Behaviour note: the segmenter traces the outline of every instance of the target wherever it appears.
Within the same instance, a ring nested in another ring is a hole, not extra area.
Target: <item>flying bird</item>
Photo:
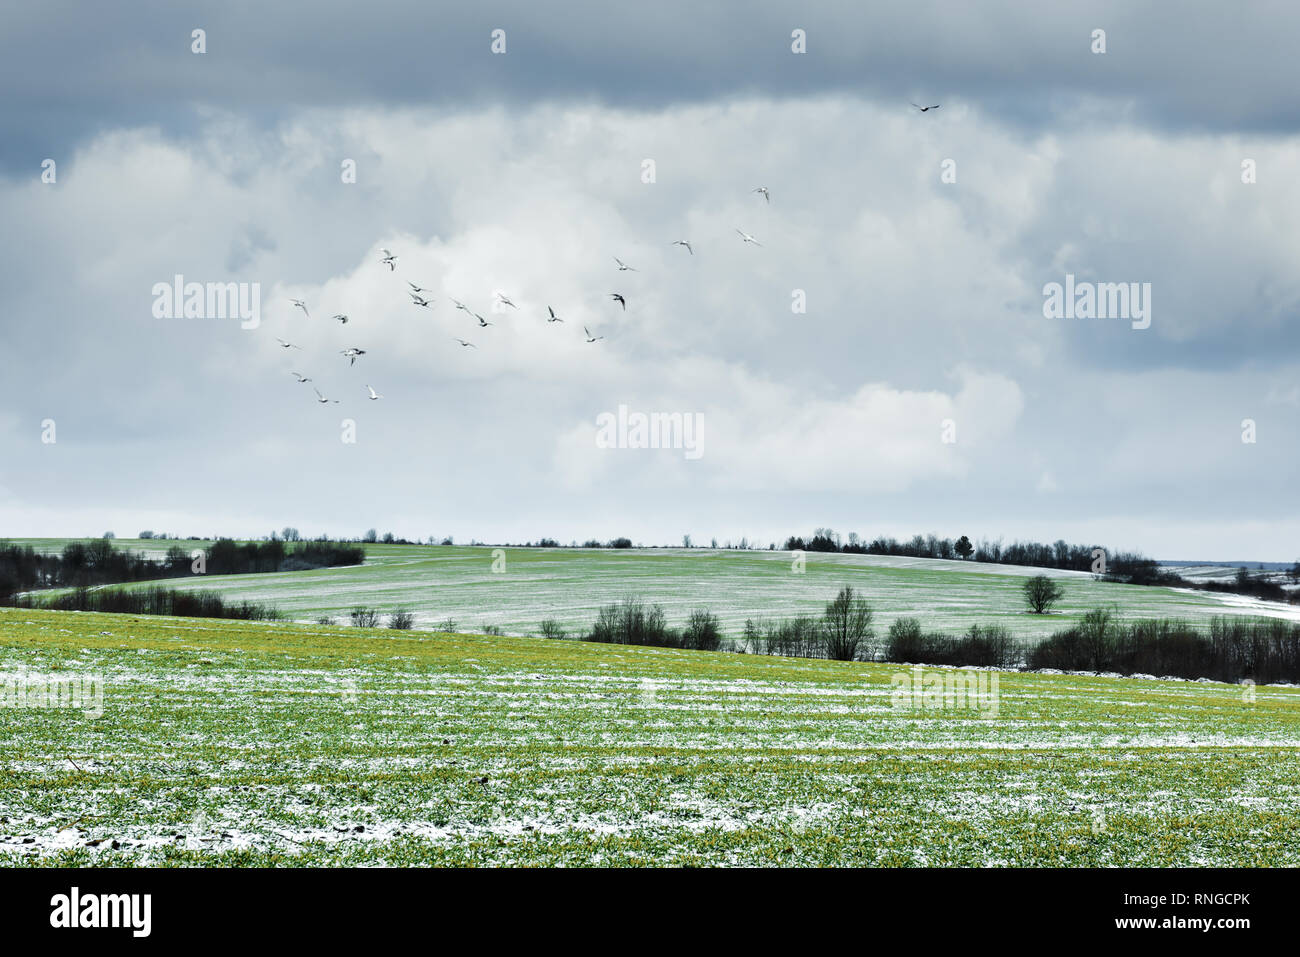
[[[338,405],[338,400],[332,400],[327,398],[321,394],[319,390],[314,388],[314,390],[318,398],[317,401],[322,404],[332,402]]]
[[[455,305],[456,309],[464,311],[473,314],[471,310],[463,303],[453,298],[452,300]]]
[[[331,317],[331,318],[338,321],[342,324],[346,324],[349,320],[348,316],[344,314],[337,314]]]
[[[476,313],[471,313],[478,321],[479,326],[484,328],[488,326],[493,324],[480,315]]]
[[[310,315],[307,307],[304,301],[299,299],[290,299],[289,301],[296,307],[301,308],[305,315],[310,319]]]
[[[454,339],[463,347],[468,347],[477,348],[474,344],[465,340],[458,338]]]
[[[350,366],[355,364],[355,359],[358,357],[366,354],[366,350],[355,348],[348,348],[350,349],[341,350],[340,354],[346,357],[350,358]]]
[[[752,192],[759,193],[763,195],[767,203],[770,203],[770,194],[768,188],[764,186],[759,186],[750,191]]]
[[[750,235],[737,228],[736,231],[745,243],[761,246],[762,244],[760,243]]]
[[[415,283],[408,281],[408,285],[411,286],[412,291],[416,293],[421,293],[427,290],[426,289],[415,284]]]
[[[910,103],[921,112],[926,112],[930,110],[939,108],[940,104],[936,104],[931,106],[921,106],[914,102]]]
[[[550,318],[547,319],[548,323],[559,322],[564,322],[564,320],[555,314],[553,308],[548,305],[548,311]]]
[[[371,386],[367,383],[366,387],[369,393],[369,399],[373,401],[383,398],[383,395],[376,393]]]
[[[398,257],[394,256],[387,248],[380,248],[383,255],[380,262],[389,266],[391,272],[395,270],[395,263]]]
[[[619,271],[640,271],[632,267],[628,266],[615,256],[614,260],[617,264]]]
[[[276,337],[276,341],[280,344],[281,347],[286,349],[291,348],[297,348],[299,349],[302,348],[285,340]]]
[[[672,245],[677,245],[685,247],[692,256],[693,254],[693,249],[691,244],[689,241],[681,240],[671,242]]]
[[[296,372],[290,373],[295,376],[298,383],[305,383],[313,381],[310,377],[303,377],[300,373]]]
[[[611,294],[611,298],[615,301],[621,304],[624,311],[626,311],[626,302],[624,297],[620,294],[615,293]]]
[[[430,307],[430,301],[425,299],[414,293],[410,293],[413,301],[413,305],[425,307]]]
[[[501,293],[497,293],[497,297],[498,301],[513,308],[519,308],[510,299]]]
[[[589,343],[593,343],[605,338],[602,336],[593,337],[585,325],[584,328],[584,332],[587,336],[586,341]]]

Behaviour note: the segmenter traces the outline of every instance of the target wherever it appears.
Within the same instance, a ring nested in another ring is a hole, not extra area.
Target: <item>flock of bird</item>
[[[426,296],[428,289],[408,280],[408,294],[414,307],[433,308],[434,300]],[[449,297],[456,310],[463,311],[475,320],[480,329],[491,327],[493,323],[461,301]],[[313,384],[313,379],[296,371],[290,371],[298,384],[312,384],[319,404],[338,404],[340,400],[328,398]],[[349,361],[349,367],[355,366],[357,359],[368,354],[363,348],[350,347],[339,353]],[[381,248],[380,264],[395,272],[398,257],[388,249]],[[503,307],[519,308],[508,296],[498,291],[495,301]],[[635,272],[640,271],[617,257],[613,257],[618,272]],[[583,331],[586,343],[593,344],[605,339],[604,335],[594,335],[584,324]],[[293,307],[300,309],[307,318],[311,318],[307,302],[295,298],[289,300]],[[628,303],[622,293],[614,292],[609,294],[612,301],[617,303],[625,313]],[[735,229],[743,243],[762,246],[753,236],[739,229]],[[693,257],[695,251],[690,240],[674,240],[670,245],[681,246]],[[557,315],[553,307],[547,305],[548,323],[564,323],[564,319]],[[762,195],[766,203],[772,202],[767,186],[759,186],[750,191]],[[276,336],[277,343],[284,349],[302,349],[296,344]],[[451,337],[463,348],[478,348],[475,343],[460,337]],[[336,313],[330,318],[345,326],[349,321],[349,315]],[[382,399],[382,395],[366,384],[368,397],[371,401]]]
[[[409,293],[413,307],[433,309],[434,300],[427,295],[428,289],[408,280]],[[456,310],[464,312],[475,320],[478,328],[485,329],[495,324],[459,300],[451,298]],[[381,248],[380,266],[387,266],[390,272],[395,272],[398,259],[389,249]],[[349,360],[349,367],[354,367],[358,358],[368,354],[364,349],[352,347],[340,351],[341,356]],[[735,231],[745,245],[763,246],[754,236],[736,227]],[[519,308],[512,300],[501,292],[497,292],[495,302],[502,307]],[[604,339],[604,335],[594,335],[584,324],[583,331],[587,344],[594,344]],[[618,272],[636,272],[640,270],[613,256]],[[626,296],[614,291],[609,298],[627,312]],[[761,195],[767,204],[771,203],[770,190],[765,186],[756,186],[751,192]],[[313,384],[318,402],[322,404],[338,404],[339,400],[328,398]],[[681,246],[693,257],[694,251],[691,241],[681,239],[672,241],[670,245]],[[292,306],[300,309],[310,319],[310,313],[306,302],[300,299],[289,299]],[[565,322],[549,304],[547,323],[561,323]],[[454,335],[451,339],[464,348],[477,348],[476,343]],[[313,383],[313,379],[293,370],[291,373],[299,384]],[[365,387],[370,401],[384,398],[367,383]],[[924,106],[912,102],[912,106],[922,113],[939,108],[939,104]],[[277,341],[283,349],[301,349],[298,345],[277,337]],[[349,321],[347,314],[335,314],[330,318],[346,326]]]

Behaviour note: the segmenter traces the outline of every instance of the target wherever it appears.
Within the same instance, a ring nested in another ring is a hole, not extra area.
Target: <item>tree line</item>
[[[28,594],[10,597],[2,603],[15,607],[34,609],[210,618],[257,621],[275,621],[283,617],[276,608],[251,602],[227,602],[217,591],[183,590],[155,586],[146,588],[94,588],[80,587],[51,596]]]
[[[301,570],[363,563],[366,554],[362,546],[326,541],[287,543],[277,538],[260,542],[239,543],[229,539],[219,539],[196,556],[177,544],[169,548],[164,556],[158,558],[116,547],[111,538],[68,542],[59,553],[43,553],[31,546],[0,542],[0,603],[7,603],[19,592],[51,588],[79,588],[152,580],[186,577],[197,574],[239,574]]]

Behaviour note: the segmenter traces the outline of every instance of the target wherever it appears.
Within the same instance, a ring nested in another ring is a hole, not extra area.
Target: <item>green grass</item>
[[[1300,865],[1300,690],[1218,685],[1002,673],[996,715],[958,708],[899,710],[891,699],[896,666],[796,660],[509,638],[0,609],[0,669],[104,677],[104,713],[98,719],[70,709],[0,708],[0,865],[286,864],[1289,865]]]
[[[1001,623],[1021,637],[1041,637],[1078,620],[1088,609],[1113,603],[1128,617],[1179,617],[1203,623],[1212,615],[1240,612],[1213,595],[1095,581],[1087,574],[1058,573],[1066,598],[1052,616],[1027,615],[1020,590],[1026,577],[1044,570],[969,562],[809,553],[804,573],[795,573],[789,553],[698,549],[503,549],[504,563],[495,564],[492,547],[368,546],[365,566],[281,573],[168,580],[167,586],[217,590],[226,600],[270,603],[300,622],[328,615],[343,621],[351,607],[368,604],[388,613],[401,605],[415,612],[417,626],[431,628],[451,619],[464,631],[496,626],[509,634],[536,634],[541,620],[553,617],[570,630],[589,628],[600,606],[632,595],[665,605],[670,624],[682,623],[693,607],[707,607],[720,617],[725,633],[738,637],[747,617],[819,614],[841,585],[852,584],[874,607],[881,632],[898,616],[919,616],[927,628],[957,633],[974,624]],[[118,542],[127,547],[145,546],[163,553],[172,542]],[[37,547],[58,548],[62,541],[30,540]]]

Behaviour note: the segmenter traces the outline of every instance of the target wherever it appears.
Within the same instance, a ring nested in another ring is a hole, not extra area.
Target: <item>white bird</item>
[[[296,372],[290,373],[295,376],[298,383],[305,383],[313,381],[310,377],[303,377],[300,373]]]
[[[675,245],[684,246],[692,256],[693,254],[693,249],[690,242],[683,240],[678,241],[674,241],[670,244]]]
[[[498,301],[513,308],[519,308],[510,299],[501,293],[497,293],[497,297]]]
[[[451,301],[453,302],[458,310],[466,311],[468,313],[473,314],[471,310],[463,303],[453,298]]]
[[[480,327],[486,327],[493,324],[480,315],[476,313],[472,313],[477,320]]]
[[[585,325],[584,328],[584,332],[587,336],[586,341],[589,343],[593,343],[600,340],[605,337],[601,336],[593,337]]]
[[[366,354],[366,350],[355,348],[341,350],[340,354],[346,357],[350,358],[350,365],[354,365],[356,358]]]
[[[745,243],[753,244],[759,246],[763,245],[760,243],[750,235],[737,228],[736,231]]]
[[[318,402],[322,404],[332,402],[338,405],[338,400],[332,400],[325,397],[321,394],[319,390],[314,387],[314,390],[318,398]]]
[[[550,316],[547,321],[550,322],[563,322],[564,320],[555,314],[553,308],[548,305],[548,312]]]
[[[408,281],[408,285],[410,285],[413,292],[417,293],[421,293],[427,290],[421,287],[412,282]]]
[[[395,270],[395,263],[398,257],[394,256],[387,248],[381,248],[381,252],[384,254],[380,261],[381,263],[389,266],[390,272]]]
[[[463,347],[470,347],[477,348],[474,344],[463,339],[455,338],[455,342],[456,341]]]
[[[411,293],[413,304],[417,306],[428,307],[430,306],[430,301],[425,299],[414,293]]]
[[[371,386],[367,383],[366,387],[369,393],[370,400],[377,400],[383,398],[383,395],[376,393]]]
[[[306,316],[310,318],[307,306],[303,300],[297,299],[290,299],[289,301],[296,307],[301,308]]]
[[[276,341],[280,344],[281,347],[286,349],[291,348],[297,348],[299,349],[302,348],[285,340],[276,337]]]
[[[932,109],[937,109],[941,105],[937,104],[930,106],[921,106],[914,102],[910,103],[921,112],[926,112]]]
[[[331,318],[338,321],[342,324],[347,324],[349,317],[345,314],[337,314],[331,317]]]
[[[617,264],[619,271],[638,271],[638,270],[625,264],[621,260],[616,257],[613,258]]]
[[[760,186],[750,191],[762,194],[767,202],[770,204],[770,195],[767,187],[763,186]]]

